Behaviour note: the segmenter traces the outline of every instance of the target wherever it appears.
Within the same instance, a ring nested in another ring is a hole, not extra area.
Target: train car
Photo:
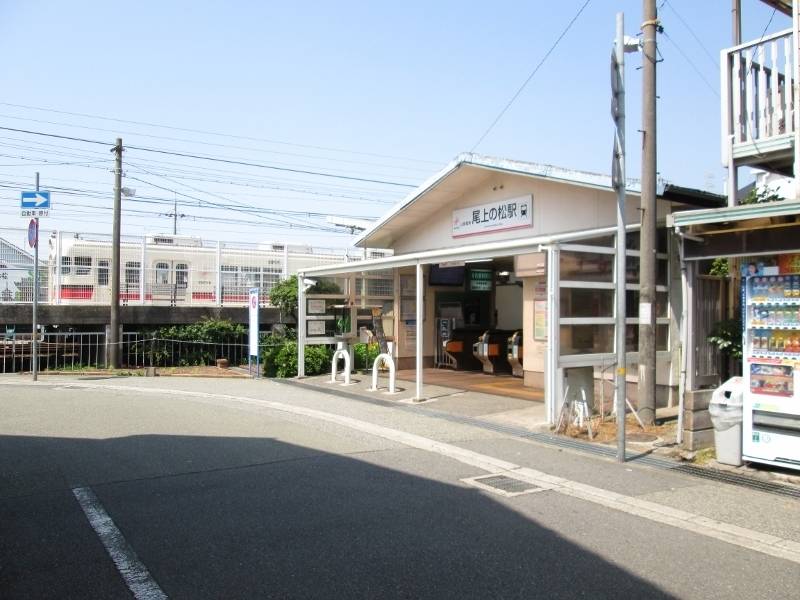
[[[288,245],[272,242],[248,246],[205,243],[201,238],[163,234],[146,236],[142,242],[123,241],[120,247],[120,300],[123,304],[196,305],[218,304],[217,294],[222,305],[243,305],[247,303],[249,288],[261,288],[262,303],[269,303],[269,291],[277,282],[300,269],[352,260],[362,253],[349,255],[347,250],[323,250],[301,245]],[[111,300],[111,269],[112,247],[110,241],[85,239],[54,234],[49,243],[50,299],[61,304],[109,304]]]

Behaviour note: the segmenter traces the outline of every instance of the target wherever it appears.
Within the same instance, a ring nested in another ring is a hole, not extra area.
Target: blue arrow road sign
[[[21,194],[21,217],[39,217],[48,216],[51,205],[50,191],[23,191]]]

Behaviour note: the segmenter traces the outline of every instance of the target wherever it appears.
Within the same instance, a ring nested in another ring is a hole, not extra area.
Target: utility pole
[[[642,151],[640,250],[639,340],[638,347],[639,363],[638,399],[639,415],[646,425],[653,424],[655,419],[656,360],[654,308],[655,304],[656,248],[656,179],[657,175],[656,134],[656,79],[657,47],[656,36],[659,24],[657,17],[656,0],[643,0],[642,44],[643,62]]]
[[[173,212],[164,215],[173,218],[173,235],[177,235],[177,219],[186,217],[186,215],[181,213],[181,214],[177,213],[177,198],[175,197],[174,201],[174,205]]]
[[[624,13],[616,13],[616,36],[614,49],[612,53],[612,100],[611,111],[615,126],[614,158],[612,172],[612,184],[617,194],[617,216],[615,281],[615,348],[616,352],[615,393],[614,400],[617,418],[617,462],[625,462],[626,366],[626,299],[625,295],[626,275],[625,261],[626,254],[625,202],[626,191],[625,158],[625,99],[624,76]]]
[[[39,278],[39,217],[35,217],[35,228],[34,261],[33,292],[32,319],[32,380],[37,382],[38,378],[38,314]],[[40,187],[40,179],[39,172],[35,173],[35,188],[38,193]]]
[[[119,334],[120,320],[119,316],[120,310],[119,302],[120,290],[120,253],[121,205],[122,183],[122,154],[123,150],[121,138],[117,138],[115,147],[111,150],[115,153],[115,175],[114,198],[112,243],[112,278],[110,327],[108,348],[109,352],[109,366],[113,369],[119,367]]]

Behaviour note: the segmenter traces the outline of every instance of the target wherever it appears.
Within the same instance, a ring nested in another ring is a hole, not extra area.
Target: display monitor
[[[465,277],[465,266],[442,267],[432,263],[429,275],[429,283],[433,286],[463,286]]]

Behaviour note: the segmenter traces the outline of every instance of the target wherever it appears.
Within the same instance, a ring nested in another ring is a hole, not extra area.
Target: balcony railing
[[[749,43],[723,50],[721,56],[723,163],[753,164],[766,163],[772,160],[791,162],[793,144],[795,100],[793,89],[793,73],[792,30],[788,29]]]

